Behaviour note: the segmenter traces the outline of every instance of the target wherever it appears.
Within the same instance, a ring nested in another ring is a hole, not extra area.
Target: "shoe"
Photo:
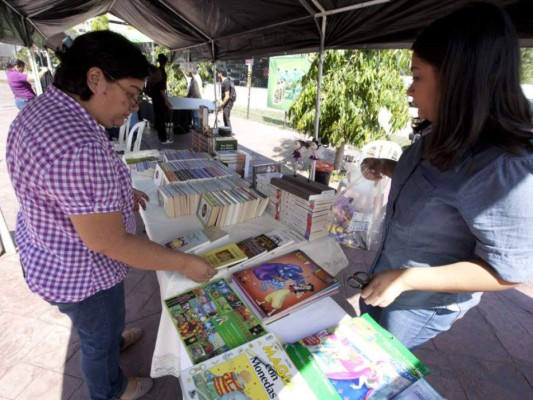
[[[127,385],[119,400],[134,400],[138,399],[142,397],[150,391],[153,386],[153,379],[148,377],[129,377]]]
[[[122,334],[122,340],[120,350],[122,352],[135,343],[144,335],[144,331],[142,329],[138,328],[133,328],[125,330]]]
[[[161,142],[162,145],[171,144],[173,143],[173,140],[165,140],[167,141]]]

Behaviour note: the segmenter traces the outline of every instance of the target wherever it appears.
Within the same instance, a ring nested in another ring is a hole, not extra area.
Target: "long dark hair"
[[[442,170],[450,169],[466,150],[482,142],[493,144],[512,154],[517,154],[523,147],[533,152],[532,137],[532,115],[527,101],[520,87],[520,58],[517,34],[509,18],[503,10],[493,4],[485,3],[473,3],[450,14],[434,22],[423,31],[412,46],[414,53],[437,69],[439,78],[438,86],[439,96],[437,121],[433,121],[432,131],[424,155],[433,165]]]
[[[60,62],[54,78],[54,85],[64,91],[79,95],[82,100],[91,99],[92,93],[87,84],[87,71],[93,67],[98,67],[106,73],[116,79],[129,78],[144,79],[149,74],[149,64],[146,58],[136,46],[120,34],[109,31],[95,31],[80,36],[75,39],[71,47],[56,52]]]

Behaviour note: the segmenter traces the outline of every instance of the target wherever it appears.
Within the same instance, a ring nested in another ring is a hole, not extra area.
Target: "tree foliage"
[[[108,14],[105,14],[94,18],[90,23],[90,27],[92,31],[110,30],[109,29],[109,19],[107,15]]]
[[[348,143],[359,147],[371,140],[382,138],[387,134],[378,121],[378,116],[381,108],[386,107],[391,113],[390,123],[392,132],[405,127],[409,118],[405,85],[399,71],[408,69],[409,53],[404,50],[334,50],[325,52],[321,90],[321,102],[319,136],[323,142],[338,147]],[[314,121],[316,110],[316,101],[319,55],[314,58],[308,74],[302,78],[303,91],[289,110],[290,125],[298,131],[312,136],[314,129]]]
[[[533,84],[533,48],[522,48],[521,51],[522,70],[521,73],[521,82],[525,84]]]

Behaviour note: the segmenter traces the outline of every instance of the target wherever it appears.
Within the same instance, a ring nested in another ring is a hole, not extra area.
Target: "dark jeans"
[[[157,99],[155,96],[152,100],[153,104],[154,116],[154,124],[160,141],[163,142],[167,140],[167,136],[166,123],[168,116],[168,109],[163,99]]]
[[[233,103],[232,101],[228,101],[228,102],[223,108],[223,117],[224,125],[231,128],[230,116],[232,107],[233,107]]]
[[[125,378],[119,365],[120,347],[125,323],[124,284],[122,282],[109,289],[99,292],[88,298],[76,303],[65,303],[55,304],[61,312],[67,315],[71,320],[74,328],[80,338],[81,350],[81,368],[92,400],[103,400],[114,399],[121,395],[127,384],[127,378]]]

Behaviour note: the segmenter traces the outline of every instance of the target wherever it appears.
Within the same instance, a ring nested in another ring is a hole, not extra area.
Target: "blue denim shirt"
[[[373,266],[373,274],[385,270],[447,265],[451,263],[476,259],[484,260],[501,279],[511,282],[525,282],[533,277],[533,155],[529,152],[515,157],[493,146],[477,146],[462,157],[455,167],[443,172],[434,167],[426,160],[422,160],[422,150],[429,138],[429,134],[408,148],[401,156],[393,175],[384,225],[382,242]],[[399,306],[422,308],[436,306],[447,306],[455,303],[476,302],[482,294],[466,293],[443,293],[419,291],[403,292],[394,303]]]

